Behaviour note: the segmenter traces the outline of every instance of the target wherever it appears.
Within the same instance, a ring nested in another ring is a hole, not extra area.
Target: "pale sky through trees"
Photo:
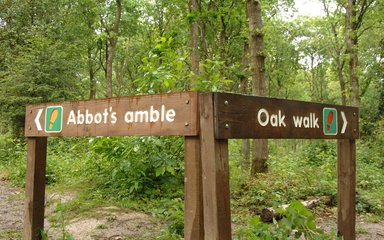
[[[323,16],[324,14],[322,3],[316,0],[295,0],[295,5],[298,11],[297,15],[300,16],[314,16],[312,17],[319,16]]]

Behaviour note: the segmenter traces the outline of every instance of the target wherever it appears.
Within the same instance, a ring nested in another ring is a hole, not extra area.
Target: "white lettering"
[[[77,124],[83,124],[85,119],[84,114],[83,115],[79,109],[77,112]],[[86,114],[88,111],[89,110],[86,110]]]
[[[69,114],[68,121],[67,120],[67,125],[71,124],[69,123],[76,124],[76,120],[75,115],[73,110],[71,110]]]
[[[117,122],[117,118],[116,115],[117,113],[116,112],[112,112],[111,115],[111,123],[114,124]]]
[[[313,123],[313,128],[320,128],[318,122],[318,118],[314,115],[316,114],[312,113]]]
[[[165,107],[163,104],[161,107],[161,122],[164,122],[165,118],[164,120],[165,108]]]
[[[150,108],[150,122],[157,122],[159,120],[160,116],[160,115],[159,111],[153,109],[155,108],[152,105]]]
[[[318,119],[318,117],[316,117],[315,113],[310,113],[309,116],[293,116],[294,126],[297,128],[302,128],[300,127],[307,128],[319,128]]]
[[[300,116],[293,116],[294,126],[297,128],[301,128],[303,118],[302,116],[298,117]]]
[[[135,114],[135,122],[148,122],[148,111],[136,111]],[[139,119],[140,117],[140,121]]]
[[[270,118],[270,122],[273,127],[277,127],[278,125],[278,116],[276,114],[272,114]]]
[[[304,117],[303,121],[303,125],[305,128],[309,128],[310,126],[310,118],[308,117]]]
[[[286,127],[286,125],[284,121],[285,119],[285,115],[282,115],[280,109],[278,113],[279,115],[279,127]]]
[[[173,122],[176,114],[174,109],[171,109],[167,111],[166,116],[166,120],[169,122]]]
[[[94,117],[94,121],[96,124],[100,124],[102,121],[102,114],[101,113],[97,113]]]
[[[284,121],[285,119],[285,115],[283,114],[282,113],[279,109],[277,114],[271,114],[265,109],[263,108],[259,110],[258,113],[257,119],[260,125],[264,127],[265,125],[266,127],[269,123],[272,127],[286,127],[286,125]]]
[[[93,114],[91,114],[88,112],[88,108],[86,111],[85,122],[85,124],[92,124],[94,119]],[[81,124],[83,123],[79,123],[77,124]]]
[[[108,116],[109,114],[107,109],[105,109],[103,115],[103,119],[104,119],[103,123],[106,124],[107,124]]]
[[[269,120],[269,115],[267,110],[263,108],[259,110],[258,114],[257,118],[258,116],[258,121],[261,126],[266,126],[268,124]],[[262,120],[262,114],[266,115],[265,116],[265,118],[264,116],[265,120]]]
[[[129,111],[130,112],[126,112],[124,119],[126,123],[133,123],[134,121],[134,119],[133,112]]]

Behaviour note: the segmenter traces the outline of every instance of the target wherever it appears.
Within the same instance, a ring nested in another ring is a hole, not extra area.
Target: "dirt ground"
[[[45,224],[45,231],[48,233],[49,239],[58,239],[63,237],[63,228],[73,236],[77,240],[85,240],[104,239],[108,240],[145,239],[152,239],[160,230],[161,226],[154,221],[152,217],[144,213],[127,210],[112,206],[108,207],[101,207],[93,209],[88,212],[83,216],[76,217],[70,220],[65,220],[61,221],[59,215],[55,210],[58,202],[64,203],[73,199],[73,194],[69,193],[60,194],[56,193],[52,194],[48,193],[46,197]],[[23,205],[24,193],[22,190],[12,187],[5,179],[0,179],[0,240],[15,240],[22,239],[23,225],[23,215],[24,209]],[[51,223],[48,219],[55,217],[59,219]]]
[[[80,216],[70,220],[62,224],[54,224],[46,220],[56,214],[55,210],[58,200],[62,203],[73,199],[73,194],[67,193],[63,195],[55,193],[47,196],[46,216],[45,228],[51,239],[57,239],[62,237],[62,226],[65,226],[65,230],[71,233],[75,239],[80,240],[106,239],[110,240],[137,239],[153,239],[160,230],[161,226],[154,221],[150,215],[118,208],[113,206],[98,208],[92,210],[84,216]],[[23,205],[24,194],[22,190],[10,186],[8,182],[0,178],[0,240],[11,240],[22,239],[23,223]],[[368,222],[362,217],[358,217],[356,228],[358,240],[377,240],[384,239],[384,221],[376,223]],[[318,225],[327,231],[336,230],[335,209],[330,209],[321,213],[317,219]]]

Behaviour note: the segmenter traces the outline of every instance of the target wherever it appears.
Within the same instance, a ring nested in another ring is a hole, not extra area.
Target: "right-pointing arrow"
[[[34,120],[38,131],[42,131],[42,127],[40,122],[40,118],[43,111],[43,109],[39,109],[35,118],[35,120]]]
[[[342,110],[341,112],[341,114],[343,121],[343,125],[341,130],[341,134],[344,134],[346,130],[346,128],[348,124],[345,114]]]

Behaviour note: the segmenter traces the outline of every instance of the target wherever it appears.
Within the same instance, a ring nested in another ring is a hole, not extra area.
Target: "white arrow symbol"
[[[346,130],[346,128],[348,124],[345,114],[342,110],[341,112],[341,114],[343,121],[343,125],[341,130],[341,134],[344,134]]]
[[[40,118],[43,111],[43,109],[39,109],[35,118],[35,120],[34,120],[38,131],[42,131],[42,128],[40,122]]]

